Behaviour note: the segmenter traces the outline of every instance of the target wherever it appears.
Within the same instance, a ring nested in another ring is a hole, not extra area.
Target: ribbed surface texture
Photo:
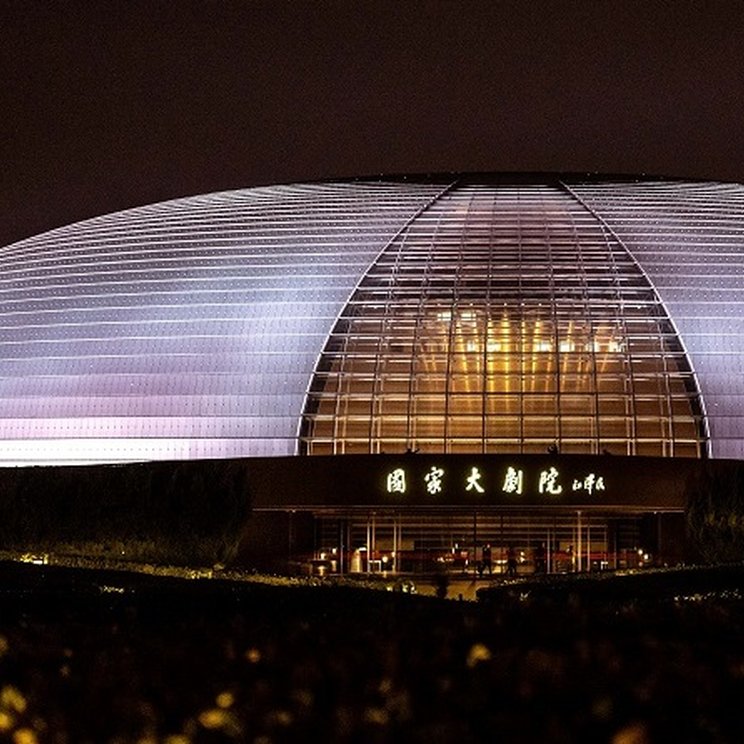
[[[0,463],[31,464],[405,451],[454,452],[572,452],[744,458],[744,187],[737,184],[559,179],[452,178],[399,179],[276,186],[191,197],[99,217],[0,248]]]

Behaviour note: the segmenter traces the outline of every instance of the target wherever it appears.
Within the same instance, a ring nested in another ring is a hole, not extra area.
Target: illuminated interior
[[[480,184],[445,194],[392,241],[358,286],[338,320],[321,357],[308,397],[303,425],[302,450],[309,454],[423,452],[468,453],[547,452],[698,457],[705,455],[706,437],[698,393],[691,367],[659,297],[626,248],[594,214],[569,194],[552,188],[488,187]]]

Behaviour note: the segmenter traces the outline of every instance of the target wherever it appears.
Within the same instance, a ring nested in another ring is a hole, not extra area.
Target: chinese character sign
[[[398,468],[387,474],[386,487],[388,493],[406,493],[406,477],[405,472],[402,468]]]
[[[433,466],[425,476],[424,479],[426,483],[426,489],[428,493],[434,495],[442,492],[442,481],[444,474],[444,469],[434,466]]]
[[[474,494],[493,495],[505,494],[517,496],[543,495],[556,496],[564,493],[563,483],[567,483],[567,491],[575,493],[582,492],[588,495],[595,495],[606,490],[604,476],[592,472],[580,475],[572,474],[563,476],[555,465],[540,471],[531,471],[511,465],[490,469],[472,465],[463,471],[459,471],[449,480],[446,470],[438,465],[432,465],[423,473],[407,467],[397,467],[385,473],[383,481],[386,493],[414,496],[424,493],[434,496],[444,494],[454,498],[458,495]]]
[[[466,485],[466,491],[475,491],[479,493],[484,493],[485,488],[480,484],[481,474],[480,470],[476,467],[472,467],[470,476],[467,478]]]
[[[605,487],[604,478],[593,473],[589,473],[584,479],[574,479],[572,487],[573,491],[585,490],[587,493],[591,494],[596,491],[604,491]]]
[[[519,495],[523,494],[523,488],[524,474],[522,469],[518,470],[510,466],[507,469],[503,484],[502,491],[506,493],[511,493]]]
[[[559,495],[563,490],[562,485],[558,484],[559,473],[556,468],[551,466],[547,471],[540,472],[538,488],[540,494],[545,493],[555,495]]]

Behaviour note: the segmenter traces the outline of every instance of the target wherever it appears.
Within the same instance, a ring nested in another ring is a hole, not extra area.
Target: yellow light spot
[[[15,722],[14,717],[9,713],[5,711],[0,711],[0,731],[6,731],[10,730],[13,726]]]
[[[183,734],[174,734],[166,737],[164,744],[191,744],[192,740],[191,738]]]
[[[204,710],[198,717],[199,722],[204,728],[211,729],[217,729],[225,726],[228,722],[228,715],[222,710],[218,708]]]
[[[6,685],[0,692],[0,706],[7,709],[14,710],[19,713],[25,712],[27,704],[25,699],[18,689],[10,685]]]
[[[225,709],[229,708],[233,705],[235,701],[234,696],[231,692],[226,691],[219,694],[216,698],[216,703],[219,708]]]
[[[612,744],[646,744],[650,741],[647,729],[644,723],[640,722],[636,722],[628,725],[616,732],[612,739]]]
[[[9,649],[9,644],[7,640],[4,636],[0,635],[0,658],[7,653]]]
[[[384,726],[388,723],[389,717],[387,712],[385,709],[377,707],[367,707],[364,712],[364,718],[365,722]]]
[[[388,695],[392,690],[392,681],[389,677],[385,677],[380,681],[379,688],[379,692],[383,695]]]
[[[13,735],[13,740],[14,744],[37,744],[38,742],[37,736],[33,730],[28,728],[22,728],[15,731]]]
[[[258,663],[261,659],[261,654],[259,650],[255,648],[249,648],[245,653],[245,659],[251,663]]]
[[[289,711],[283,710],[277,710],[275,713],[275,719],[278,724],[283,726],[287,726],[291,725],[293,719],[292,715]]]
[[[473,668],[478,664],[482,662],[489,661],[492,657],[490,650],[483,644],[479,643],[475,643],[469,650],[466,662],[468,668]]]
[[[164,744],[191,744],[192,740],[191,738],[183,734],[174,734],[166,737]]]

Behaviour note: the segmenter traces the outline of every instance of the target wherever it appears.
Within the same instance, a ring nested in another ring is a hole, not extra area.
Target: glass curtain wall
[[[502,574],[507,572],[507,555],[510,545],[516,553],[518,574],[529,574],[543,570],[551,573],[636,567],[657,556],[643,555],[639,518],[567,511],[560,513],[511,514],[482,512],[395,513],[361,514],[344,513],[319,515],[316,523],[314,560],[331,572],[350,573],[416,573],[430,576],[432,571],[445,569],[452,573],[482,571],[486,574]],[[490,570],[482,564],[485,545],[492,552]],[[543,553],[544,565],[535,565],[539,548]]]
[[[362,281],[342,313],[320,359],[308,397],[302,431],[302,450],[307,454],[388,453],[407,451],[458,453],[538,453],[557,449],[561,452],[700,457],[704,452],[705,438],[700,404],[692,371],[658,296],[632,257],[597,218],[560,185],[503,185],[463,184],[443,195],[390,244]]]

